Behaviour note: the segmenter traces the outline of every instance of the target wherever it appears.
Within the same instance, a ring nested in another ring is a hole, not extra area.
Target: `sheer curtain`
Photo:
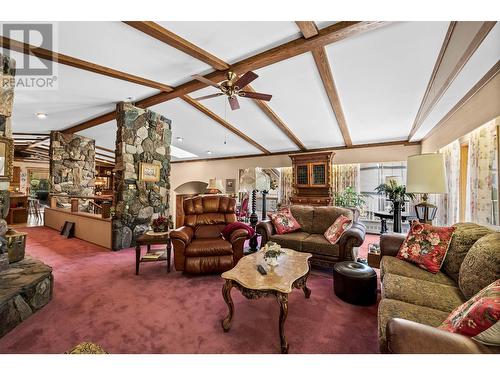
[[[477,129],[470,134],[469,141],[468,164],[468,172],[467,179],[468,183],[466,199],[466,221],[471,221],[480,224],[494,224],[492,220],[494,208],[495,200],[493,188],[493,179],[495,175],[497,152],[497,134],[495,120]]]
[[[292,194],[292,182],[293,176],[292,171],[292,167],[284,167],[280,169],[281,173],[280,190],[280,199],[279,203],[284,206],[289,205],[290,201],[290,198]]]
[[[433,195],[430,199],[438,208],[435,220],[436,225],[443,226],[449,226],[459,221],[459,189],[460,167],[460,143],[456,140],[438,151],[443,154],[447,179],[448,194]]]
[[[334,164],[333,167],[333,192],[341,192],[348,187],[352,187],[356,192],[360,192],[360,164]]]

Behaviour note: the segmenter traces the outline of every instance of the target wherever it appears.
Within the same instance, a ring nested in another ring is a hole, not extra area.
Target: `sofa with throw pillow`
[[[331,267],[337,262],[357,259],[357,247],[361,246],[364,240],[366,228],[362,223],[358,221],[352,210],[344,208],[331,206],[316,206],[292,205],[288,209],[300,226],[298,229],[292,229],[292,233],[278,234],[272,220],[268,220],[259,222],[256,228],[257,232],[262,236],[261,246],[265,245],[269,240],[277,243],[283,247],[312,254],[311,262],[316,265]],[[335,243],[332,243],[326,239],[325,233],[341,215],[345,216],[352,221],[349,225],[348,229],[341,234]]]
[[[415,245],[415,239],[411,239],[402,246],[406,238],[404,234],[383,234],[380,239],[381,255],[381,273],[382,299],[379,305],[378,316],[379,342],[381,352],[396,353],[500,353],[500,346],[486,345],[471,334],[458,334],[459,330],[450,329],[450,321],[459,326],[458,317],[463,316],[463,311],[471,307],[470,298],[479,298],[480,292],[500,278],[500,234],[480,225],[469,223],[454,224],[453,234],[442,259],[438,256],[434,256],[434,265],[428,266],[432,260],[422,261],[420,265],[408,257],[408,252],[415,251],[410,247]],[[482,312],[489,313],[496,308],[496,317],[487,316],[493,329],[499,334],[500,322],[494,323],[494,319],[498,319],[498,305],[492,306]],[[430,252],[424,251],[419,257],[425,258]]]

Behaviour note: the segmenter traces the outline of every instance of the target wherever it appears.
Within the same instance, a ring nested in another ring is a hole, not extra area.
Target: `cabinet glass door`
[[[326,185],[326,164],[324,163],[319,163],[317,164],[312,164],[311,175],[311,184],[317,186],[322,186]]]
[[[309,181],[308,166],[306,165],[297,165],[296,170],[297,175],[296,177],[296,181],[297,185],[300,185],[305,186],[309,185]]]

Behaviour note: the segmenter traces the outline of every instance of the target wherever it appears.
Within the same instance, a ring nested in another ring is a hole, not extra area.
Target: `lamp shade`
[[[240,191],[243,192],[250,192],[255,189],[256,177],[256,173],[255,168],[246,168],[248,169],[240,170],[240,178],[239,183]]]
[[[209,179],[209,183],[206,189],[206,192],[208,193],[215,194],[220,193],[224,190],[223,189],[222,181],[218,179],[212,178],[214,179]]]
[[[256,178],[255,189],[261,191],[269,191],[271,182],[270,176],[263,172],[261,168],[256,168]]]
[[[443,155],[439,153],[431,153],[427,154],[414,155],[407,158],[407,176],[406,191],[410,193],[447,193],[446,175]]]

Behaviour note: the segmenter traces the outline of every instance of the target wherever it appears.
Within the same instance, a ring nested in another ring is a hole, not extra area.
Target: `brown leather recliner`
[[[236,201],[232,198],[214,195],[215,196],[202,196],[185,199],[183,203],[184,215],[184,226],[172,231],[170,235],[174,250],[174,261],[176,270],[191,273],[220,273],[231,269],[243,255],[243,247],[248,232],[243,229],[236,229],[228,239],[224,239],[221,232],[226,225],[237,220],[235,212]]]

